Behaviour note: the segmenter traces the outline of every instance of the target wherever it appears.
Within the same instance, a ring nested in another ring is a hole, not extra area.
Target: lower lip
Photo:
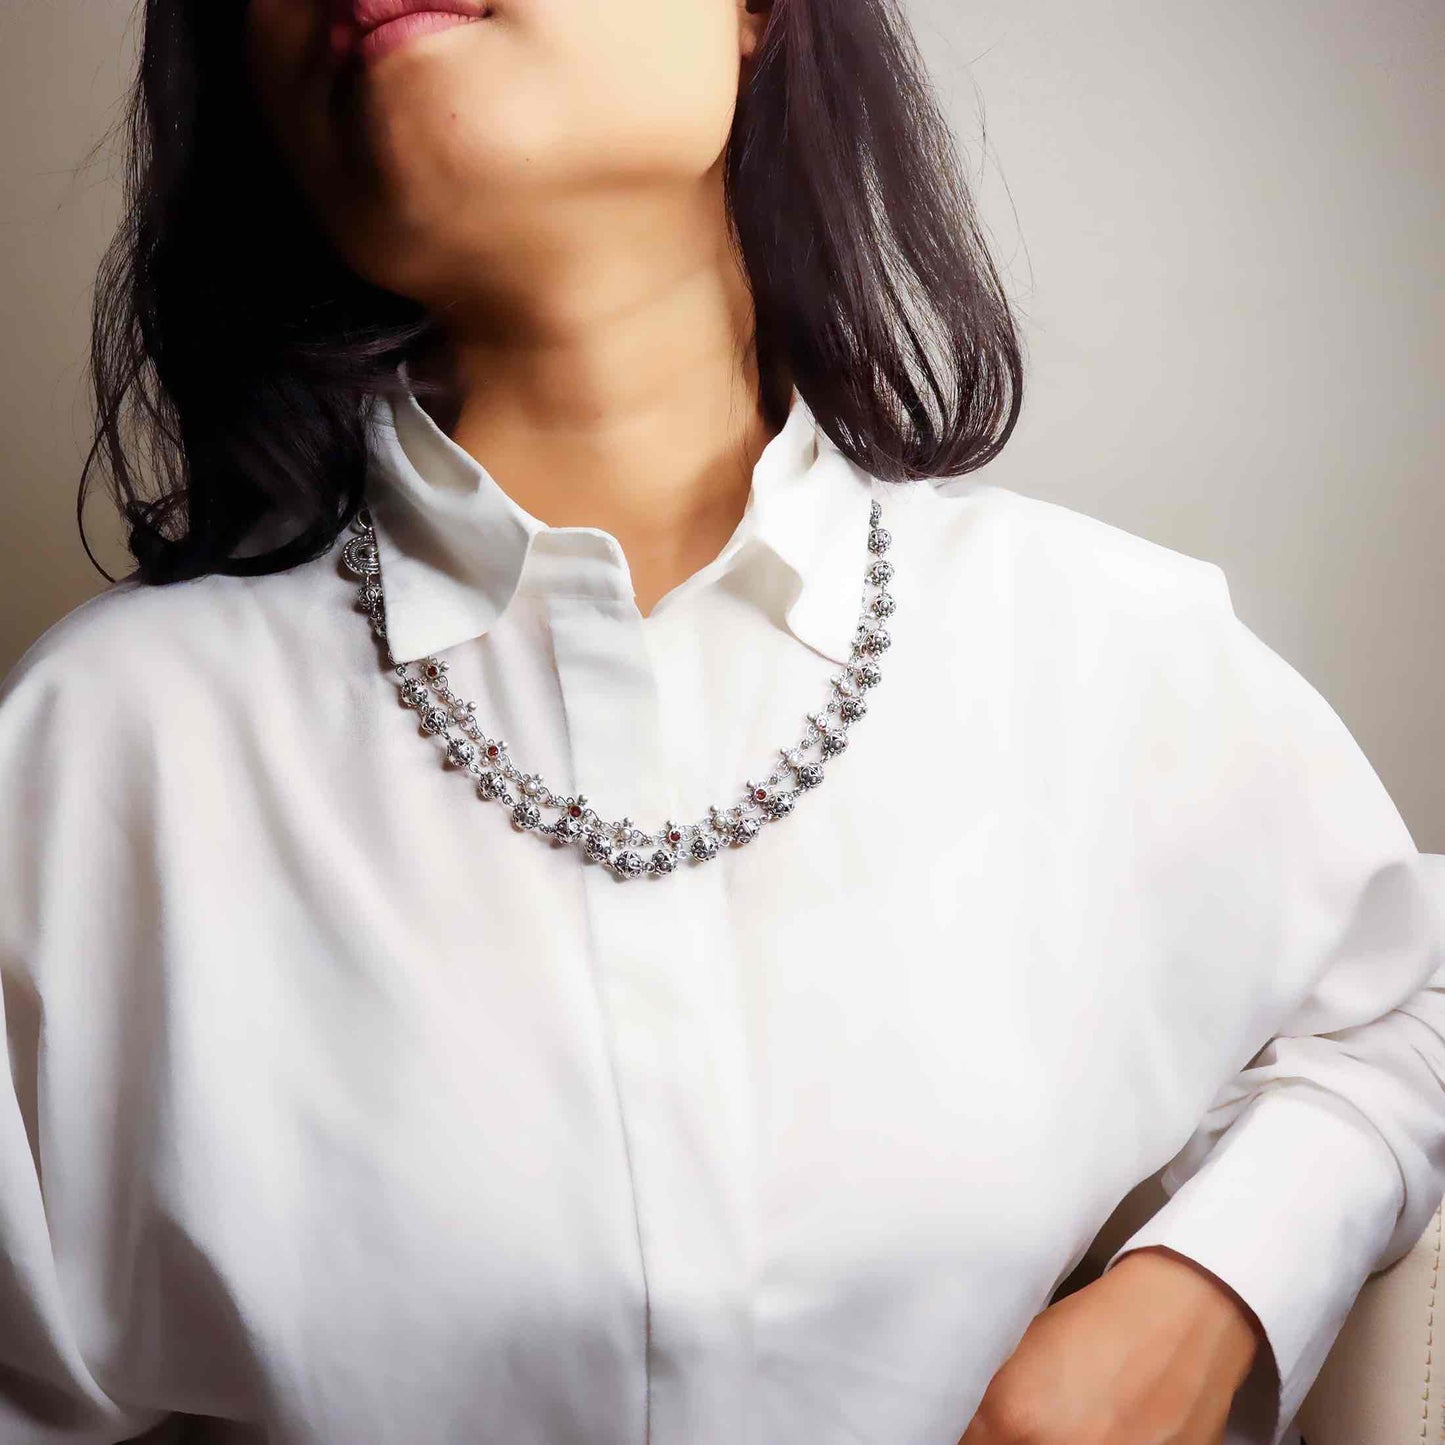
[[[434,32],[476,23],[487,17],[436,11],[417,11],[384,23],[362,36],[357,47],[357,56],[362,63],[371,63],[417,37]]]

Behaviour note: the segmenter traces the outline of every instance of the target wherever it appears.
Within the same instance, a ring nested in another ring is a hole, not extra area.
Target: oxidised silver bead
[[[853,668],[853,673],[862,688],[869,689],[877,685],[881,679],[881,671],[876,664],[870,661],[861,663]]]
[[[874,585],[884,586],[894,577],[894,569],[892,564],[886,560],[880,559],[871,564],[867,574],[867,580]]]
[[[892,595],[886,592],[880,592],[873,599],[870,605],[871,613],[880,618],[886,618],[892,615],[896,609],[896,602]]]
[[[855,695],[843,698],[839,705],[840,716],[846,721],[851,723],[864,716],[867,710],[867,704],[864,698]]]
[[[403,703],[414,708],[421,708],[428,702],[429,694],[424,684],[414,677],[409,677],[401,684],[400,693]]]
[[[797,776],[800,786],[805,789],[814,788],[822,782],[824,777],[824,771],[820,764],[810,762],[805,764],[797,770]]]
[[[820,749],[824,757],[836,756],[847,748],[847,733],[839,729],[830,729],[822,734],[820,740]]]
[[[477,786],[479,794],[484,798],[490,800],[497,798],[502,789],[502,779],[492,771],[486,771],[479,774]]]
[[[644,865],[641,856],[636,852],[630,849],[622,849],[611,860],[614,870],[625,877],[635,877],[644,871]]]
[[[689,853],[695,860],[706,861],[714,858],[718,850],[718,842],[715,834],[707,832],[700,832],[693,837],[689,846]]]
[[[768,811],[775,818],[780,818],[785,816],[793,810],[797,797],[797,793],[793,791],[778,791],[771,795],[767,804]]]
[[[524,800],[520,800],[512,806],[511,815],[514,822],[524,829],[536,828],[540,822],[540,810],[534,805]]]
[[[358,591],[357,598],[359,606],[369,614],[375,615],[382,609],[384,600],[383,592],[379,583],[373,578],[368,578],[361,586]]]
[[[447,758],[455,766],[463,768],[470,767],[477,759],[477,749],[474,744],[464,739],[450,738],[447,743]]]
[[[594,829],[590,829],[584,835],[583,844],[584,850],[589,857],[598,860],[604,861],[610,858],[612,851],[612,843],[604,834]]]
[[[653,852],[649,861],[651,870],[656,873],[665,874],[673,872],[677,865],[677,856],[671,849],[659,848]]]
[[[750,815],[745,815],[734,824],[731,833],[731,841],[736,846],[742,846],[754,840],[762,828],[763,824],[757,817]]]
[[[880,502],[875,499],[870,503],[870,526],[876,527],[881,519],[882,510]]]
[[[424,709],[421,720],[426,731],[430,733],[440,733],[445,731],[449,720],[446,710],[438,706],[431,706]]]
[[[556,821],[553,827],[554,834],[564,841],[570,842],[576,839],[583,831],[583,825],[580,820],[565,811]]]
[[[881,554],[887,550],[891,542],[891,534],[885,529],[881,527],[875,527],[869,532],[868,545],[869,550],[876,554]]]

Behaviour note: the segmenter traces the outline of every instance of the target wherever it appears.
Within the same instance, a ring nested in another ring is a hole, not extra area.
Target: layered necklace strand
[[[394,658],[387,639],[380,553],[369,509],[363,505],[352,523],[353,535],[342,548],[342,564],[361,581],[356,606],[368,616],[398,682],[401,703],[418,713],[422,731],[443,743],[442,761],[472,781],[480,798],[507,806],[517,831],[531,831],[579,849],[585,858],[610,866],[620,878],[672,874],[683,861],[699,865],[716,857],[722,847],[740,847],[752,841],[765,825],[789,815],[801,794],[822,784],[826,764],[846,749],[849,729],[867,712],[865,694],[881,681],[878,659],[891,643],[883,622],[895,611],[895,600],[886,588],[895,571],[884,557],[892,538],[881,525],[882,505],[873,499],[869,517],[864,597],[848,663],[830,680],[831,696],[822,710],[808,714],[805,734],[792,746],[779,749],[779,764],[760,781],[746,780],[740,801],[727,807],[710,806],[706,819],[684,825],[669,819],[654,833],[641,832],[628,817],[606,821],[589,805],[586,795],[556,796],[537,772],[523,772],[511,757],[504,739],[488,735],[476,718],[476,705],[451,691],[446,660],[427,654],[415,673]],[[555,810],[559,816],[543,822],[543,810]]]

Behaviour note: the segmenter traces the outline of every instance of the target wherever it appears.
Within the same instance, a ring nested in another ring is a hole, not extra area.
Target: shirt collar
[[[475,458],[447,435],[410,391],[403,362],[395,395],[376,393],[370,422],[366,496],[380,550],[389,649],[397,662],[416,660],[483,634],[503,615],[517,591],[532,553],[546,553],[548,579],[559,576],[555,559],[575,556],[589,586],[630,598],[617,540],[598,528],[552,528],[523,509]],[[805,644],[840,664],[850,660],[868,560],[865,538],[875,481],[828,439],[795,386],[785,425],[766,445],[754,468],[744,517],[716,563],[720,576],[751,550],[764,547],[785,564],[795,579],[778,621]]]

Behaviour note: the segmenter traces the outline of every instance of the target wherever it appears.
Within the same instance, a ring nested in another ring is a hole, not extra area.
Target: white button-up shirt
[[[517,765],[644,829],[699,819],[776,766],[847,663],[864,589],[869,502],[882,501],[897,606],[878,684],[823,782],[745,846],[635,880],[512,823],[409,711],[335,548],[282,574],[112,586],[51,626],[12,669],[0,694],[0,947],[10,1064],[0,1102],[0,1442],[97,1445],[143,1431],[177,1411],[243,1423],[203,1438],[330,1445],[955,1445],[991,1378],[1130,1187],[1170,1162],[1170,1201],[1124,1247],[1164,1242],[1214,1270],[1258,1312],[1283,1379],[1278,1426],[1237,1424],[1232,1440],[1280,1440],[1365,1278],[1416,1241],[1445,1189],[1445,889],[1343,724],[1315,691],[1236,619],[1219,569],[975,477],[893,486],[868,477],[824,437],[801,398],[756,465],[747,512],[718,556],[641,615],[618,541],[597,527],[551,527],[528,514],[410,396],[377,409],[368,485],[394,657],[437,659]]]

